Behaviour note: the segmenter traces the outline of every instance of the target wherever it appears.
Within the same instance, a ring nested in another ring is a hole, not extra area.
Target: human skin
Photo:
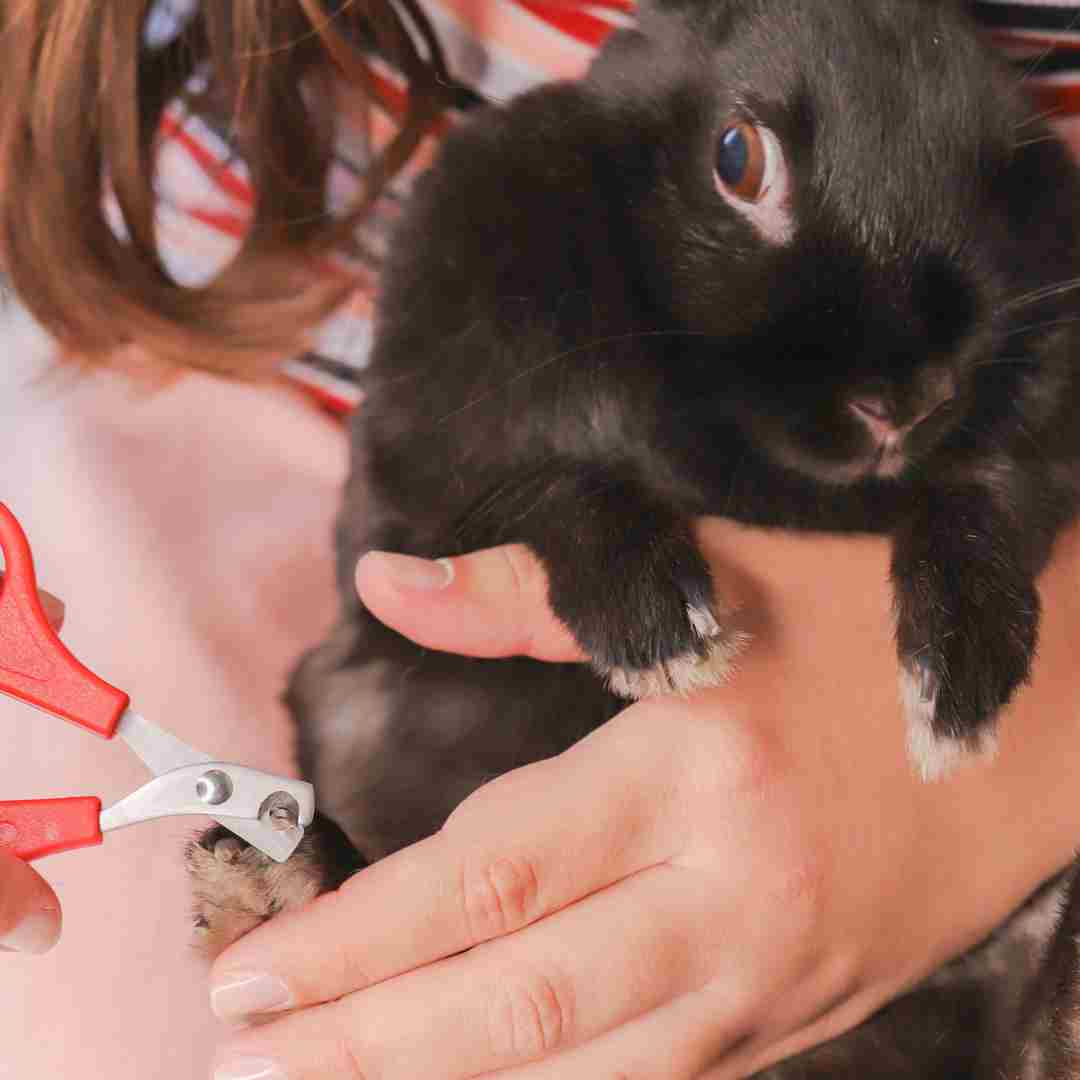
[[[1080,829],[1074,778],[1080,762],[1080,688],[1071,641],[1080,617],[1080,528],[1065,535],[1040,583],[1045,609],[1035,677],[1002,718],[1000,752],[935,783],[922,783],[905,754],[885,540],[767,533],[711,518],[698,531],[723,596],[741,607],[754,639],[729,687],[692,697],[638,703],[574,749],[493,783],[468,800],[439,834],[370,868],[306,910],[268,923],[223,953],[212,972],[219,1012],[236,1015],[259,975],[280,978],[296,1011],[235,1035],[219,1054],[222,1078],[289,1076],[290,1080],[487,1076],[594,1080],[601,1076],[729,1078],[743,1076],[853,1025],[947,959],[976,942],[1072,855]],[[378,617],[430,646],[484,655],[526,654],[568,660],[576,650],[544,605],[543,576],[521,548],[454,559],[454,580],[443,589],[395,586],[383,555],[360,562],[360,596]],[[425,568],[409,561],[403,579],[421,580]]]

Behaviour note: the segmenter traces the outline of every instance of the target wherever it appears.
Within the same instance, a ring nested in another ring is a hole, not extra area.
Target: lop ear
[[[640,0],[638,10],[652,10],[680,14],[689,19],[710,19],[731,9],[746,6],[746,0]]]
[[[648,54],[653,57],[669,52],[668,65],[673,69],[684,64],[688,47],[702,39],[719,40],[725,37],[737,16],[746,9],[746,0],[637,0],[634,27],[617,31],[607,38],[591,69],[597,82],[618,91],[620,84],[619,74],[630,72],[643,73],[642,60]],[[770,0],[782,5],[786,0]]]
[[[606,38],[600,51],[592,62],[589,73],[589,82],[597,85],[617,87],[621,77],[625,77],[626,73],[635,70],[635,66],[652,48],[651,41],[643,29],[632,27],[615,31]]]

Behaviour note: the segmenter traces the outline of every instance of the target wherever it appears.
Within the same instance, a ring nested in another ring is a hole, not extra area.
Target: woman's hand
[[[50,886],[30,867],[12,855],[0,852],[0,950],[41,954],[51,948],[59,938],[61,929],[61,917],[59,901]],[[64,607],[60,599],[41,591],[40,597],[45,613],[54,629],[58,630],[63,623]],[[0,588],[4,576],[0,571]]]
[[[464,802],[440,833],[365,870],[336,891],[253,932],[219,957],[212,976],[215,1009],[231,1019],[262,1012],[271,1022],[237,1035],[221,1053],[218,1080],[504,1077],[510,1079],[741,1077],[846,1029],[991,929],[1038,883],[1069,859],[1080,819],[1072,782],[1080,762],[1079,689],[1067,637],[1076,620],[1080,533],[1069,537],[1051,568],[1037,680],[1007,718],[999,759],[974,763],[945,783],[922,784],[905,756],[888,583],[888,545],[882,540],[783,536],[709,520],[699,534],[726,597],[740,604],[754,639],[731,686],[692,697],[639,702],[561,756],[496,779]],[[544,576],[523,548],[504,548],[453,560],[450,581],[443,565],[367,557],[357,570],[361,598],[385,622],[432,647],[490,656],[524,653],[548,660],[576,658],[576,647],[546,608]]]

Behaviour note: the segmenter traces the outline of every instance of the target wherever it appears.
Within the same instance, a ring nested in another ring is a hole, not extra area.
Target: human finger
[[[50,886],[30,867],[10,854],[0,852],[0,950],[29,953],[42,953],[51,949],[60,936],[61,920],[59,901]]]
[[[580,647],[548,606],[547,579],[541,563],[525,546],[513,544],[434,561],[381,552],[369,552],[357,562],[356,583],[360,599],[377,618],[403,635],[426,647],[473,656],[496,657],[524,655],[547,661],[570,661],[584,659]]]
[[[376,863],[301,911],[284,914],[248,934],[219,956],[212,973],[211,1000],[218,1015],[231,1020],[270,1008],[288,1008],[325,1001],[518,930],[591,893],[669,857],[673,831],[663,825],[677,789],[676,740],[657,746],[657,706],[643,701],[557,758],[531,765],[499,778],[467,799],[438,834]]]
[[[580,1046],[529,1064],[483,1075],[485,1080],[592,1080],[599,1076],[631,1076],[638,1080],[739,1080],[839,1036],[862,1022],[890,996],[879,988],[875,994],[861,988],[850,964],[818,956],[800,966],[795,980],[778,978],[762,964],[751,974],[744,966],[728,963],[704,985],[681,995]]]
[[[403,1080],[421,1076],[439,1080],[459,1080],[527,1062],[585,1042],[704,983],[714,956],[699,932],[710,916],[709,892],[697,870],[661,864],[632,876],[520,932],[342,999],[329,1007],[306,1010],[237,1035],[222,1052],[220,1076],[229,1077],[230,1062],[264,1059],[293,1080],[350,1080],[357,1075]]]
[[[484,1074],[485,1080],[593,1080],[600,1076],[632,1077],[636,1080],[699,1080],[714,1063],[741,1046],[750,1025],[750,1016],[741,1014],[732,995],[722,986],[711,985],[681,995],[674,1000],[576,1048],[521,1066]]]
[[[65,615],[65,605],[59,598],[43,590],[39,590],[39,596],[45,616],[54,630],[59,631],[62,627]]]

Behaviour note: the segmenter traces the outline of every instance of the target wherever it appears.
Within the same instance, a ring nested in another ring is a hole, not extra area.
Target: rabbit
[[[628,698],[722,681],[744,642],[690,536],[689,519],[709,513],[782,528],[891,534],[898,645],[912,756],[928,778],[946,772],[964,753],[992,747],[995,716],[1029,675],[1039,620],[1034,579],[1077,504],[1074,342],[1077,176],[1061,144],[1043,139],[1011,71],[995,61],[948,1],[728,3],[715,1],[646,6],[638,28],[616,35],[583,82],[546,87],[490,114],[449,140],[439,163],[419,186],[386,268],[377,341],[354,436],[354,466],[339,539],[347,619],[362,619],[348,586],[357,554],[374,546],[433,556],[512,539],[526,543],[547,567],[552,604],[615,695]]]
[[[544,86],[462,124],[416,187],[387,257],[364,402],[352,427],[352,465],[336,535],[342,606],[337,628],[300,663],[287,695],[298,725],[302,768],[347,839],[323,822],[284,878],[277,868],[246,919],[221,922],[267,864],[216,829],[189,849],[200,892],[199,925],[215,950],[256,922],[337,882],[344,874],[437,830],[463,797],[494,776],[562,750],[616,713],[627,698],[692,691],[727,679],[741,650],[752,646],[694,543],[690,521],[712,513],[763,527],[889,535],[903,704],[913,765],[930,781],[972,754],[992,751],[996,716],[1029,676],[1040,623],[1035,580],[1080,496],[1077,243],[1080,196],[1076,169],[1025,99],[1016,73],[992,53],[956,0],[647,0],[633,25],[612,35],[584,79]],[[1055,1079],[1054,1036],[1048,973],[1069,948],[1054,938],[1067,881],[1037,898],[990,942],[852,1035],[770,1076],[992,1076],[1025,1045],[1024,1078]],[[376,622],[355,598],[355,559],[375,547],[433,558],[512,541],[527,544],[548,571],[551,605],[590,659],[591,666],[469,659],[423,650]]]

